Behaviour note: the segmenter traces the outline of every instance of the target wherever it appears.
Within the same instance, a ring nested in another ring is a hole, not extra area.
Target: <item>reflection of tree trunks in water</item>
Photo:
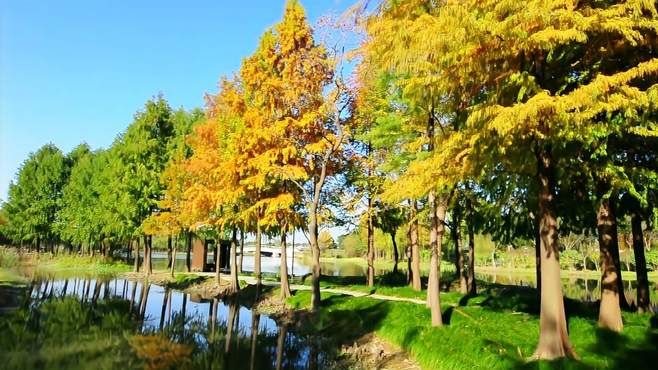
[[[418,206],[416,200],[412,200],[412,213],[409,228],[411,251],[412,286],[415,291],[419,291],[422,289],[421,284],[420,259],[419,234],[419,228],[417,216],[418,210]]]
[[[64,298],[66,295],[68,289],[69,279],[66,279],[62,290],[61,293],[61,298]]]
[[[279,370],[282,368],[283,358],[283,353],[285,345],[285,341],[287,333],[287,329],[285,325],[281,325],[280,327],[279,325],[279,330],[277,342],[276,363],[276,369]]]
[[[187,294],[185,293],[183,293],[183,300],[181,308],[181,315],[183,320],[183,324],[181,328],[183,333],[184,333],[185,329],[185,325],[184,324],[186,320],[186,312],[187,298]]]
[[[280,264],[280,298],[284,300],[289,297],[290,297],[291,293],[289,285],[287,262],[286,239],[287,223],[283,222],[281,226],[280,253],[281,253]]]
[[[134,304],[137,286],[137,282],[135,281],[133,281],[133,285],[131,295],[130,304],[129,313],[132,313],[133,308]],[[140,303],[141,305],[141,302]]]
[[[232,300],[228,302],[229,306],[228,316],[227,321],[227,330],[225,344],[225,353],[230,353],[230,347],[232,339],[233,332],[235,319],[236,317],[236,313],[238,309],[238,305],[237,301]]]
[[[649,312],[651,308],[650,303],[650,297],[646,261],[644,247],[645,249],[641,215],[637,212],[633,212],[631,215],[631,219],[633,239],[633,245],[635,260],[635,265],[637,284],[637,292],[636,305],[640,313]]]
[[[617,243],[617,226],[615,213],[610,199],[602,199],[597,215],[597,224],[600,254],[600,260],[602,272],[602,285],[600,309],[598,322],[599,326],[618,332],[623,329],[620,306],[621,297],[624,293],[623,288],[619,286],[620,277],[615,265],[615,255],[614,250],[618,248]]]
[[[142,321],[142,328],[144,323],[145,315],[148,299],[150,288],[150,284],[146,283],[147,284],[143,287],[142,294],[141,304],[140,311],[140,317]]]
[[[319,353],[315,340],[311,339],[309,345],[310,346],[309,351],[309,364],[308,369],[311,370],[318,370],[319,368],[318,352]]]
[[[550,148],[538,148],[537,152],[538,172],[537,180],[539,189],[538,200],[538,216],[541,245],[540,255],[541,277],[540,330],[540,337],[533,358],[538,359],[552,359],[567,356],[575,356],[568,337],[559,262],[557,219],[553,208],[554,192],[554,180],[553,176],[554,170]]]
[[[159,331],[163,331],[164,327],[166,310],[169,296],[170,292],[169,289],[165,288],[165,291],[163,295],[163,299],[161,308],[161,312],[159,326]]]
[[[216,339],[216,328],[217,324],[218,306],[218,300],[217,298],[213,298],[213,300],[210,306],[210,316],[211,338],[211,342],[214,343]]]
[[[97,280],[95,280],[94,289],[92,300],[92,306],[95,306],[100,296],[101,288],[101,283]]]
[[[91,280],[88,280],[88,279],[84,282],[86,283],[86,287],[84,295],[84,299],[82,300],[87,301],[88,299],[91,288]]]
[[[251,333],[251,341],[250,364],[250,370],[255,370],[255,358],[257,342],[259,330],[259,326],[260,316],[255,309],[252,308],[251,312],[252,316]]]

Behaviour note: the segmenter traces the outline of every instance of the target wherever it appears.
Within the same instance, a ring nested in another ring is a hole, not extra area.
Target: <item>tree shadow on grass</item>
[[[597,342],[588,350],[608,359],[610,368],[643,369],[653,369],[658,368],[658,331],[655,327],[655,316],[652,320],[652,328],[648,329],[644,338],[640,341],[631,342],[628,337],[612,331],[601,329],[596,330]]]
[[[540,312],[540,305],[539,292],[534,288],[511,285],[491,284],[480,295],[487,296],[479,305],[485,308],[496,311],[507,311],[522,312],[538,316]],[[592,320],[596,320],[598,316],[598,302],[584,302],[565,297],[564,301],[567,318],[574,317],[578,317]],[[467,298],[465,303],[469,302]]]
[[[340,309],[322,310],[311,316],[305,324],[306,330],[321,334],[327,337],[335,338],[339,344],[348,344],[359,338],[376,330],[381,324],[388,314],[391,308],[388,302],[381,301],[359,308],[350,306],[349,301],[359,298],[341,296],[343,295],[333,295],[322,300],[321,307],[335,307],[346,306],[346,309]]]

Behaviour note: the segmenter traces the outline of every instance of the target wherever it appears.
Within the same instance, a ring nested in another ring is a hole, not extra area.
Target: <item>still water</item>
[[[345,262],[341,261],[341,263],[327,262],[321,262],[322,275],[330,276],[360,276],[366,273],[365,267],[353,262]],[[288,257],[287,261],[288,271],[295,276],[302,276],[311,273],[311,267],[305,259]],[[278,274],[280,270],[280,257],[273,257],[261,256],[261,272],[268,274]],[[168,262],[167,254],[164,252],[154,252],[152,255],[153,268],[156,270],[165,270]],[[186,271],[186,257],[185,253],[177,253],[175,270],[181,272]],[[243,269],[246,273],[254,271],[254,255],[245,255],[243,258]],[[213,253],[208,253],[208,263],[214,264]]]
[[[155,285],[115,278],[72,278],[66,279],[36,278],[24,289],[18,292],[16,304],[0,316],[0,369],[29,369],[33,368],[64,369],[144,368],[151,369],[183,368],[206,369],[321,369],[331,367],[336,350],[332,344],[320,338],[299,334],[284,324],[266,315],[260,315],[242,302],[215,299],[207,300],[197,296]]]

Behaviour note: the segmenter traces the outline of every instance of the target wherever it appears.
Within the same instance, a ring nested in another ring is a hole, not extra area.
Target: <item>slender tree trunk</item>
[[[602,273],[601,281],[602,285],[599,318],[598,324],[602,327],[618,332],[623,329],[623,324],[621,316],[620,302],[619,295],[623,294],[623,288],[619,289],[618,282],[620,278],[619,274],[614,262],[614,251],[617,240],[617,227],[616,216],[609,197],[601,200],[597,216],[597,224],[600,254],[600,261]]]
[[[430,245],[431,249],[430,270],[428,285],[428,301],[431,313],[431,318],[432,326],[443,326],[440,304],[440,267],[442,238],[445,230],[444,224],[447,206],[447,198],[444,194],[437,198],[435,189],[429,192],[428,201],[428,205],[430,213]]]
[[[635,260],[635,265],[637,284],[637,296],[636,303],[639,313],[651,312],[649,286],[644,247],[644,239],[642,227],[642,220],[640,214],[634,211],[631,215],[631,220],[633,239],[633,245]]]
[[[167,268],[170,268],[172,264],[172,236],[170,235],[168,235],[167,244],[167,258],[168,256]]]
[[[375,256],[374,243],[374,232],[372,216],[372,200],[369,195],[368,199],[367,228],[367,283],[369,287],[374,287],[374,260]]]
[[[170,272],[172,278],[173,278],[175,273],[176,262],[177,246],[178,245],[174,244],[172,252],[172,260]]]
[[[232,234],[231,242],[230,261],[230,280],[229,293],[236,293],[240,290],[238,279],[238,275],[237,271],[238,267],[237,260],[237,250],[238,246],[237,237],[237,229],[233,227]]]
[[[244,247],[244,239],[245,237],[244,228],[240,228],[240,254],[238,268],[238,273],[242,273],[243,269],[243,265]]]
[[[468,291],[471,296],[477,294],[477,290],[475,276],[475,251],[474,228],[473,211],[472,206],[469,199],[469,206],[468,213],[469,211],[467,228],[468,232],[469,248],[468,276]]]
[[[310,207],[309,218],[310,218],[308,227],[313,261],[312,272],[312,288],[311,307],[312,311],[316,311],[319,309],[321,300],[320,293],[320,277],[321,273],[320,264],[320,252],[317,237],[318,239],[317,220],[317,203],[315,200]]]
[[[135,249],[134,258],[134,265],[133,272],[139,272],[140,252],[139,253],[140,247],[140,240],[138,237],[136,240],[137,244]]]
[[[262,276],[261,267],[261,251],[262,237],[260,225],[257,219],[255,242],[254,270],[257,280],[257,288],[260,288]]]
[[[576,357],[568,338],[566,319],[560,274],[558,240],[557,221],[553,207],[554,189],[554,181],[553,176],[554,166],[551,155],[550,148],[542,148],[537,151],[539,198],[539,229],[541,237],[541,295],[540,318],[540,335],[538,344],[533,359],[552,359],[567,356]]]
[[[132,256],[133,242],[132,238],[129,238],[127,247],[126,258],[126,264],[129,264]]]
[[[394,231],[390,233],[390,234],[393,246],[394,256],[394,267],[393,272],[395,273],[399,272],[398,271],[399,251],[398,250],[396,240],[396,232]]]
[[[289,284],[287,264],[286,238],[287,227],[287,223],[283,222],[281,226],[281,236],[280,247],[281,251],[280,272],[280,299],[284,300],[289,297],[290,297],[291,293]]]
[[[535,235],[535,251],[536,273],[536,281],[537,291],[541,293],[541,281],[542,283],[541,274],[541,252],[542,248],[541,243],[541,233],[540,229],[539,220],[537,222],[537,229]]]
[[[192,232],[188,231],[187,235],[186,256],[186,269],[188,273],[191,272],[191,257],[192,237]]]
[[[409,229],[411,245],[411,256],[412,262],[411,266],[412,274],[412,286],[415,291],[419,291],[422,289],[421,284],[420,261],[419,231],[418,218],[417,220],[418,206],[416,200],[413,200],[412,213],[412,218],[410,222]]]
[[[460,289],[460,293],[465,294],[467,293],[467,282],[464,267],[464,258],[462,250],[460,226],[461,220],[456,216],[454,222],[455,223],[454,228],[452,233],[453,241],[455,248],[455,262],[456,275],[459,280]]]

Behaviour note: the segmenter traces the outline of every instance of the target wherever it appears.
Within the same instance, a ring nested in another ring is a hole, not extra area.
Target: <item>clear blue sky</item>
[[[132,120],[132,116],[149,98],[162,92],[172,106],[190,108],[203,105],[204,92],[214,93],[220,77],[238,70],[242,58],[252,53],[262,32],[280,19],[285,5],[285,0],[203,0],[136,0],[63,0],[55,1],[33,0],[0,0],[0,199],[6,199],[8,184],[27,155],[50,141],[66,153],[83,140],[94,148],[109,146],[114,139]],[[327,13],[339,13],[352,4],[352,0],[301,0],[312,23]]]

